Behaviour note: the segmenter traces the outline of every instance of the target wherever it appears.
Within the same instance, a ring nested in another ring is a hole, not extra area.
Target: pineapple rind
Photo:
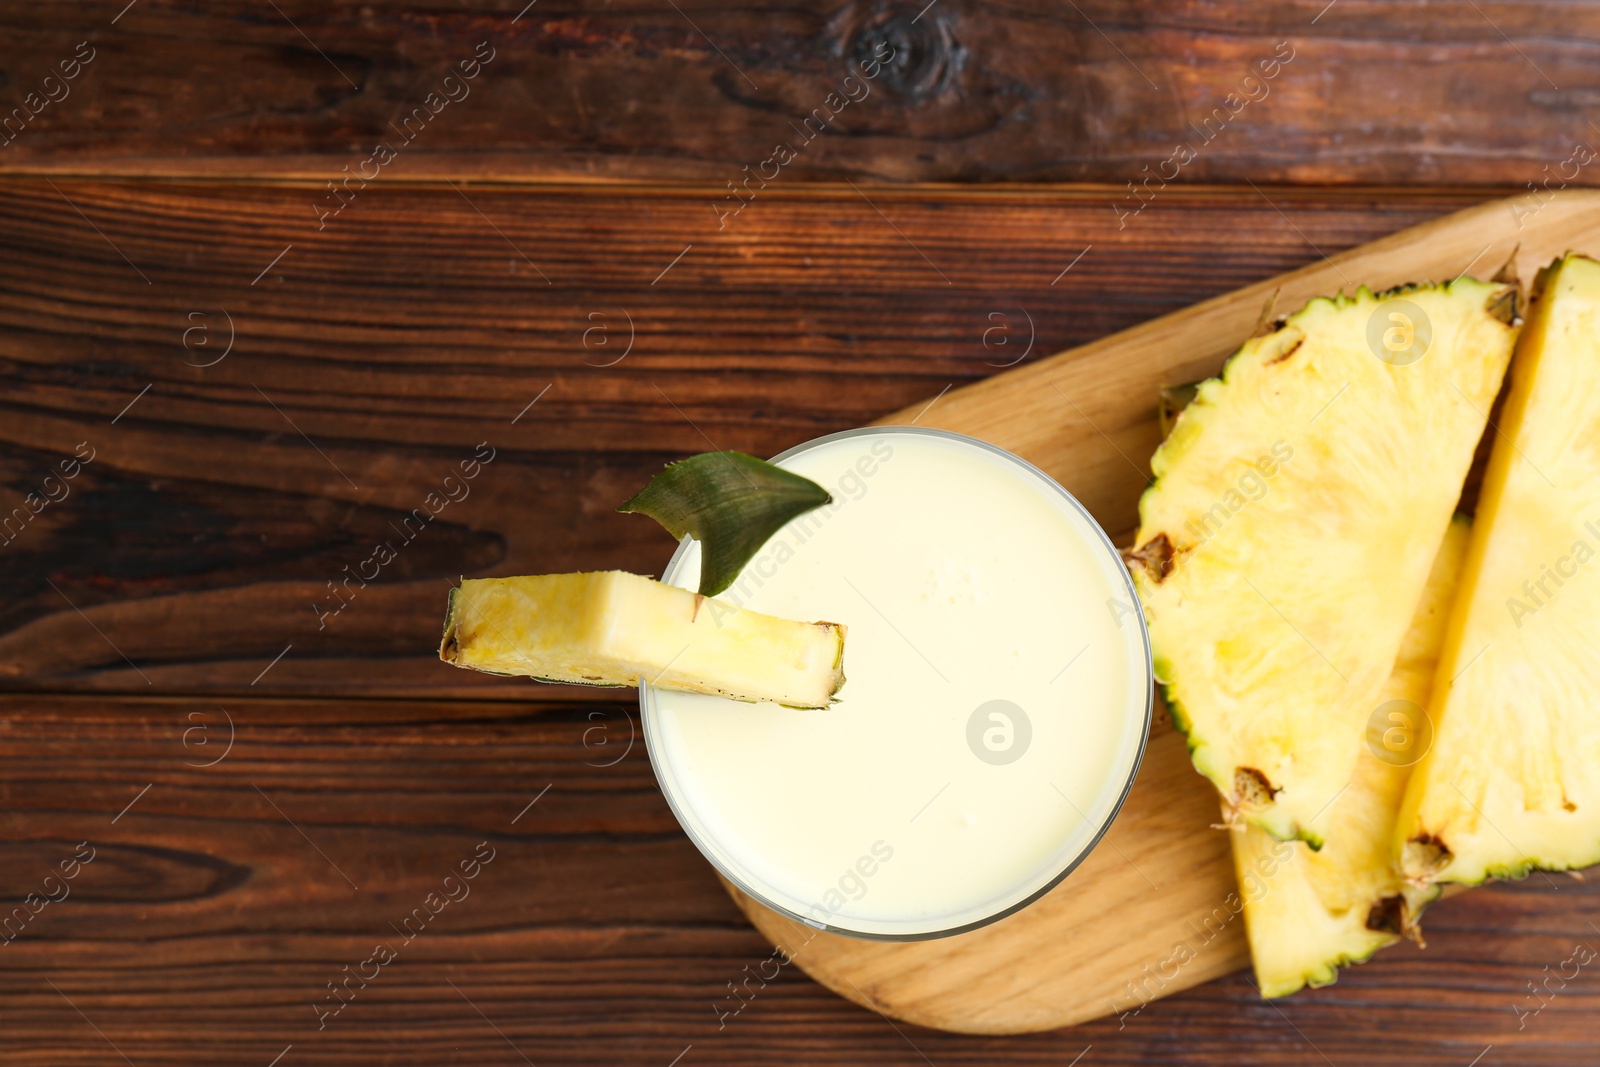
[[[745,701],[769,701],[799,708],[826,707],[843,682],[844,627],[835,623],[805,623],[771,617],[623,571],[466,580],[451,595],[440,656],[458,666],[496,674],[534,677],[545,681],[604,686],[633,686],[643,680],[661,688],[718,695]]]
[[[1332,984],[1341,966],[1364,961],[1379,949],[1400,939],[1401,933],[1369,926],[1373,909],[1389,898],[1398,898],[1401,924],[1413,929],[1423,908],[1439,895],[1437,887],[1410,887],[1391,856],[1389,844],[1403,791],[1413,768],[1382,762],[1371,751],[1363,751],[1349,785],[1318,821],[1327,829],[1328,847],[1314,854],[1304,842],[1280,842],[1259,828],[1246,826],[1233,832],[1233,851],[1258,989],[1265,998],[1289,995],[1303,987]],[[1468,542],[1469,523],[1459,516],[1446,533],[1391,674],[1381,693],[1381,701],[1406,700],[1420,707],[1426,706]]]
[[[1270,333],[1247,341],[1228,361],[1221,377],[1204,382],[1151,462],[1156,479],[1142,497],[1138,552],[1164,534],[1173,541],[1172,570],[1159,579],[1150,564],[1133,570],[1149,619],[1156,671],[1176,723],[1188,736],[1192,759],[1245,820],[1280,838],[1321,842],[1310,821],[1349,779],[1363,722],[1373,707],[1454,507],[1517,332],[1503,317],[1513,287],[1461,278],[1443,285],[1409,287],[1393,292],[1422,307],[1432,323],[1433,345],[1421,361],[1401,366],[1380,361],[1368,346],[1366,329],[1381,300],[1368,290],[1312,301]],[[1219,530],[1205,518],[1270,450],[1282,443],[1269,493],[1227,513]],[[1241,769],[1264,781],[1263,801],[1250,799],[1236,784]],[[1365,585],[1337,577],[1367,575]]]
[[[1591,557],[1600,552],[1600,263],[1570,253],[1541,273],[1480,497],[1476,528],[1430,711],[1437,739],[1409,785],[1392,846],[1401,864],[1416,880],[1476,884],[1490,878],[1522,878],[1535,869],[1570,870],[1600,862],[1600,647],[1600,569]],[[1577,573],[1548,577],[1565,562]]]

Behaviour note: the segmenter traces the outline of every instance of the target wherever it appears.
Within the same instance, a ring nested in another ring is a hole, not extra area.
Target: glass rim
[[[859,930],[801,915],[769,898],[723,864],[699,834],[674,795],[657,754],[650,724],[654,691],[642,677],[639,681],[639,709],[647,756],[660,791],[680,828],[719,875],[757,905],[808,928],[867,941],[908,942],[936,940],[980,929],[1019,912],[1055,889],[1095,850],[1118,817],[1134,785],[1146,753],[1153,720],[1155,679],[1150,639],[1137,589],[1115,545],[1097,520],[1072,493],[1041,468],[1004,448],[963,433],[908,424],[860,427],[819,436],[786,449],[770,459],[775,464],[799,454],[848,438],[889,434],[934,437],[978,447],[1032,474],[1062,497],[1088,525],[1113,561],[1134,609],[1143,656],[1134,665],[1143,669],[1145,695],[1143,721],[1127,776],[1118,795],[1086,844],[1058,871],[1026,896],[979,919],[937,930],[902,933]],[[684,536],[662,572],[664,581],[679,565],[694,538]]]

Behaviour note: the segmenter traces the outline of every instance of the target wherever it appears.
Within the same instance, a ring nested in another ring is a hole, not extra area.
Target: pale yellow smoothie
[[[829,489],[835,502],[786,525],[719,599],[782,617],[845,623],[845,684],[830,709],[802,710],[642,688],[641,705],[650,755],[665,795],[690,837],[723,873],[764,904],[821,928],[872,938],[923,938],[959,932],[1007,914],[1050,889],[1087,853],[1112,820],[1134,777],[1148,731],[1153,688],[1147,639],[1127,572],[1103,531],[1062,487],[1020,459],[969,438],[908,426],[839,433],[794,449],[774,461]],[[690,589],[698,585],[699,547],[686,539],[663,579]]]

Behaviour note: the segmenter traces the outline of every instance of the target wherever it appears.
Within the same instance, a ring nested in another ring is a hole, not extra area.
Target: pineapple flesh
[[[1418,937],[1417,922],[1421,909],[1437,895],[1437,887],[1408,884],[1393,860],[1390,843],[1403,792],[1426,736],[1413,722],[1381,716],[1370,727],[1349,785],[1315,823],[1328,842],[1319,852],[1300,842],[1281,842],[1257,827],[1244,826],[1233,833],[1233,850],[1256,981],[1262,995],[1271,998],[1335,981],[1338,967],[1362,960],[1403,936]],[[1435,671],[1468,541],[1468,523],[1460,518],[1449,527],[1391,673],[1380,692],[1380,708],[1397,701],[1404,710],[1390,713],[1412,717],[1428,706]]]
[[[1314,820],[1351,779],[1365,723],[1378,702],[1457,502],[1513,346],[1516,287],[1461,278],[1446,284],[1314,300],[1269,333],[1251,339],[1230,359],[1221,378],[1204,382],[1151,462],[1155,480],[1140,502],[1141,526],[1130,560],[1146,611],[1156,666],[1175,722],[1187,735],[1195,766],[1217,786],[1232,814],[1281,838],[1322,842]]]
[[[449,663],[483,672],[599,686],[634,686],[643,681],[662,688],[805,708],[825,708],[843,683],[844,625],[828,622],[804,623],[768,616],[624,571],[598,572],[465,580],[451,594],[439,657]]]
[[[1405,872],[1415,880],[1478,883],[1491,876],[1520,877],[1532,869],[1574,869],[1600,861],[1600,628],[1600,333],[1600,263],[1570,254],[1542,272],[1513,367],[1511,384],[1483,485],[1457,609],[1446,637],[1430,711],[1437,740],[1409,783],[1393,845]]]

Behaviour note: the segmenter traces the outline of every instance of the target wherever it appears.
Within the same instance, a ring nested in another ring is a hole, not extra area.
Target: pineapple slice
[[[1600,298],[1600,263],[1570,254],[1541,273],[1484,482],[1458,606],[1449,628],[1430,711],[1437,740],[1409,783],[1394,842],[1405,872],[1415,879],[1477,883],[1491,876],[1521,877],[1534,868],[1573,869],[1600,861],[1600,575]]]
[[[633,686],[643,680],[662,688],[807,708],[825,708],[844,681],[842,666],[845,626],[829,622],[805,623],[772,617],[622,571],[465,580],[451,594],[439,657],[460,667],[504,675],[524,675],[550,681],[607,686]]]
[[[1448,284],[1314,300],[1272,332],[1252,338],[1230,359],[1222,378],[1205,382],[1151,462],[1156,479],[1140,501],[1141,526],[1131,560],[1146,611],[1156,665],[1175,723],[1187,733],[1195,766],[1219,788],[1234,813],[1278,837],[1322,841],[1312,822],[1350,780],[1363,729],[1393,664],[1454,508],[1513,348],[1515,287],[1460,278]]]
[[[1416,923],[1422,908],[1437,896],[1438,888],[1409,885],[1393,862],[1390,843],[1400,799],[1426,737],[1391,725],[1387,714],[1368,727],[1368,745],[1360,752],[1350,784],[1317,822],[1329,842],[1318,852],[1301,842],[1280,842],[1259,828],[1246,826],[1233,834],[1233,851],[1257,985],[1262,995],[1270,998],[1333,982],[1341,965],[1362,961],[1402,936],[1418,936]],[[1437,662],[1468,541],[1468,521],[1459,517],[1448,529],[1390,676],[1379,693],[1380,710],[1392,701],[1404,702],[1405,710],[1395,712],[1415,719],[1428,704]]]

